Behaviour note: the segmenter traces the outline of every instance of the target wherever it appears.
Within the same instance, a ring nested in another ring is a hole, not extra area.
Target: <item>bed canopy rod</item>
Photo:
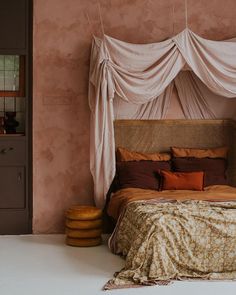
[[[103,37],[105,34],[104,26],[101,10],[101,6],[99,1],[97,1],[98,10],[99,14],[100,23],[102,31]],[[85,11],[85,15],[87,19],[90,29],[92,36],[95,36],[92,26],[92,25],[89,15],[87,11]]]
[[[175,10],[174,1],[172,4],[172,15],[173,19],[172,30],[172,36],[174,36],[175,28]]]
[[[103,34],[104,36],[105,34],[103,22],[101,11],[101,6],[99,1],[97,2],[98,8],[100,21]]]
[[[91,33],[94,38],[94,34],[91,22],[88,14],[86,10],[85,15],[86,17],[88,22]]]
[[[188,28],[188,0],[185,0],[185,27]]]
[[[188,28],[188,0],[185,0],[184,7],[185,5],[185,28]],[[175,27],[175,9],[174,0],[172,3],[172,13],[173,21],[172,34],[174,37]]]
[[[105,32],[103,20],[102,16],[101,9],[100,1],[97,1],[98,10],[99,14],[99,18],[102,31],[103,37],[105,34]],[[188,0],[184,0],[185,2],[185,28],[188,28]],[[172,3],[172,15],[173,19],[172,34],[174,37],[175,25],[175,11],[174,0]],[[86,17],[89,25],[92,36],[95,36],[92,25],[88,12],[86,10],[85,15]]]

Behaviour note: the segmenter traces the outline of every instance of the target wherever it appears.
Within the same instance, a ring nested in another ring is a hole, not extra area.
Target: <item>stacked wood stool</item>
[[[84,247],[96,246],[102,244],[101,232],[102,234],[102,211],[96,207],[90,206],[73,206],[66,211],[66,244],[71,246]]]

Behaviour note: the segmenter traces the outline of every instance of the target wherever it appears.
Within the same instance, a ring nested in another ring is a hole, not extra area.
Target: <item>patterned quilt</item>
[[[125,209],[119,219],[116,228],[111,237],[109,243],[110,249],[115,253],[126,257],[125,266],[121,271],[116,274],[114,279],[110,280],[103,289],[108,289],[140,285],[165,284],[171,280],[184,279],[236,280],[236,201],[220,202],[214,202],[197,200],[181,201],[139,200],[128,203]]]

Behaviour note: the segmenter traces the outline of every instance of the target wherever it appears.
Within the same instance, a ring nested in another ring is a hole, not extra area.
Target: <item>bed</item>
[[[116,226],[109,241],[109,246],[112,252],[125,257],[125,267],[120,272],[116,273],[115,277],[106,284],[105,289],[169,283],[173,280],[194,279],[221,280],[236,280],[236,203],[234,137],[235,127],[231,121],[213,120],[206,121],[200,120],[196,122],[191,121],[190,125],[186,124],[186,120],[167,120],[169,121],[137,122],[132,121],[118,122],[116,132],[116,138],[117,146],[125,146],[125,138],[128,134],[129,141],[126,147],[132,150],[138,150],[138,147],[142,146],[140,151],[151,152],[159,148],[152,142],[157,142],[165,147],[164,152],[170,146],[180,145],[201,148],[201,147],[210,148],[227,144],[230,148],[228,153],[229,157],[227,166],[227,183],[214,177],[206,180],[206,172],[203,180],[205,184],[203,189],[170,189],[166,188],[160,191],[152,187],[133,187],[129,184],[114,192],[108,206],[108,213],[116,222]],[[145,135],[145,149],[139,139],[139,132]],[[170,136],[173,131],[176,136]],[[131,168],[136,171],[136,166]],[[154,128],[149,124],[155,124]],[[190,133],[196,135],[191,137]],[[188,174],[189,171],[183,173]]]

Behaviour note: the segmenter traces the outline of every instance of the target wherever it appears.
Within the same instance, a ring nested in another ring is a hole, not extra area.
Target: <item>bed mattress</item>
[[[108,210],[110,215],[117,220],[117,225],[109,241],[109,247],[113,253],[126,257],[125,266],[104,288],[107,289],[133,286],[137,285],[166,284],[172,280],[181,279],[236,280],[236,188],[218,185],[209,187],[200,192],[190,191],[165,191],[159,192],[155,191],[131,188],[120,190],[113,195]]]

